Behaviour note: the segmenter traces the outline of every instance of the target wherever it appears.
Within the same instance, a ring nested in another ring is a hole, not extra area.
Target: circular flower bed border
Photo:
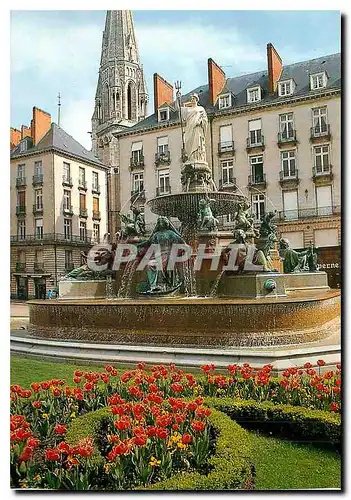
[[[217,435],[216,440],[215,453],[209,459],[209,465],[213,468],[207,476],[199,473],[189,473],[177,474],[166,480],[144,487],[136,488],[142,490],[219,490],[252,489],[253,485],[254,470],[252,456],[252,450],[248,432],[221,411],[213,408],[209,420]],[[107,407],[74,419],[68,430],[65,441],[70,445],[74,445],[83,439],[90,437],[96,438],[96,434],[104,418],[112,415]],[[96,448],[92,458],[97,466],[102,465],[105,460]]]

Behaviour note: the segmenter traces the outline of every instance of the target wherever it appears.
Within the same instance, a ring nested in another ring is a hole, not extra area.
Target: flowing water
[[[119,290],[117,296],[119,298],[126,298],[131,296],[131,288],[133,280],[133,277],[138,264],[138,260],[130,260],[126,265],[123,272],[121,279]]]

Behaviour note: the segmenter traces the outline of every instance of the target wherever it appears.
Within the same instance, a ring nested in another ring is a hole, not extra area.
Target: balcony
[[[265,189],[266,187],[266,174],[256,175],[258,174],[254,175],[250,175],[248,178],[248,185],[249,189]]]
[[[64,207],[63,208],[63,214],[66,215],[73,215],[73,207],[72,205],[68,205]]]
[[[156,195],[157,197],[171,194],[171,187],[169,186],[165,187],[157,187],[156,190]]]
[[[133,202],[137,200],[141,201],[145,201],[145,191],[143,190],[133,190],[135,191],[131,191],[131,201]]]
[[[74,235],[66,236],[60,233],[44,233],[40,239],[37,235],[26,235],[24,238],[19,235],[11,236],[10,239],[11,243],[17,243],[24,246],[31,245],[37,245],[38,241],[45,244],[62,244],[66,246],[67,242],[72,243],[76,245],[80,244],[86,246],[92,243],[92,238],[87,236],[86,241],[82,242],[79,236]]]
[[[166,151],[168,152],[160,153],[155,153],[155,164],[156,166],[163,165],[170,165],[171,161],[170,151]]]
[[[16,206],[16,215],[19,216],[25,216],[26,212],[26,207],[23,205],[20,205]]]
[[[42,215],[43,213],[43,206],[41,205],[34,204],[33,207],[33,215]]]
[[[72,178],[69,176],[63,175],[62,184],[64,186],[68,187],[72,187],[73,185]]]
[[[132,156],[130,159],[130,168],[131,170],[143,168],[144,166],[144,156],[142,155],[138,156]]]
[[[16,262],[16,272],[25,272],[26,270],[26,263],[24,262]]]
[[[321,207],[305,209],[300,209],[284,211],[279,212],[278,217],[280,222],[284,221],[283,222],[291,220],[313,218],[325,217],[335,215],[339,215],[341,212],[341,206],[330,206],[326,207]]]
[[[79,215],[82,218],[87,218],[88,216],[88,210],[85,208],[80,208]]]
[[[100,190],[100,186],[95,184],[95,185],[92,186],[92,193],[95,194],[100,195],[101,191]]]
[[[44,271],[44,263],[42,262],[34,262],[34,272],[43,273]]]
[[[319,168],[315,167],[312,168],[312,178],[313,182],[317,185],[327,185],[331,183],[333,179],[332,165],[329,164]]]
[[[78,184],[78,189],[80,190],[87,191],[87,182],[84,180],[79,179]]]
[[[101,213],[102,212],[93,210],[93,214],[92,216],[93,220],[101,220]]]
[[[42,185],[43,183],[43,176],[42,174],[40,175],[34,175],[32,178],[32,182],[33,186]]]
[[[218,145],[218,155],[223,155],[221,154],[229,153],[234,154],[235,150],[234,145],[234,141],[228,141],[226,142],[219,142]]]
[[[286,146],[296,146],[297,142],[296,135],[296,130],[291,130],[288,132],[279,132],[278,135],[278,139],[277,143],[279,148]]]
[[[286,189],[295,187],[299,184],[300,180],[298,176],[298,168],[293,171],[287,172],[283,170],[282,169],[279,173],[280,179],[280,184],[283,189],[286,188]]]
[[[16,187],[25,187],[26,185],[26,178],[24,177],[17,177],[16,180]]]
[[[321,125],[318,125],[310,128],[310,141],[313,143],[318,142],[331,141],[330,124],[325,124]]]
[[[68,272],[72,271],[74,268],[74,264],[71,262],[67,262],[69,263],[65,263],[65,271]]]
[[[256,142],[252,141],[250,137],[247,138],[247,144],[246,149],[248,152],[252,150],[261,150],[261,151],[265,149],[264,136],[262,135],[261,134],[260,138],[255,141]]]
[[[224,191],[232,191],[237,190],[236,182],[236,178],[231,178],[229,182],[223,182],[223,179],[220,179],[219,182],[219,190]]]

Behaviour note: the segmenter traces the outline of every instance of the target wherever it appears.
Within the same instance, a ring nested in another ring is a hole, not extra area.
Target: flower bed
[[[288,431],[318,437],[324,435],[334,443],[340,442],[340,417],[332,414],[340,411],[340,365],[336,372],[317,373],[307,366],[303,372],[291,367],[280,380],[271,378],[272,365],[254,371],[248,364],[228,366],[228,375],[216,374],[214,365],[202,366],[203,376],[196,377],[175,367],[153,366],[147,369],[144,363],[139,363],[135,369],[120,373],[111,366],[105,366],[105,373],[74,371],[73,386],[66,384],[64,380],[56,379],[31,384],[31,390],[11,385],[11,487],[81,490],[104,490],[146,488],[159,489],[225,489],[246,488],[252,486],[252,465],[246,431],[217,410],[222,410],[236,418],[249,416],[253,420],[269,418],[278,421],[289,420]],[[328,410],[316,412],[295,405]],[[234,398],[253,399],[257,401],[234,401]],[[287,402],[296,407],[278,405]]]

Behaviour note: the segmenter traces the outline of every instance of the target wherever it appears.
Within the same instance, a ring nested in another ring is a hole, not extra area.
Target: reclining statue
[[[307,271],[313,272],[317,271],[317,256],[316,249],[311,242],[310,245],[306,250],[299,251],[299,252],[291,248],[289,240],[285,238],[281,238],[279,242],[279,253],[280,257],[283,261],[283,267],[284,273],[291,273]]]

